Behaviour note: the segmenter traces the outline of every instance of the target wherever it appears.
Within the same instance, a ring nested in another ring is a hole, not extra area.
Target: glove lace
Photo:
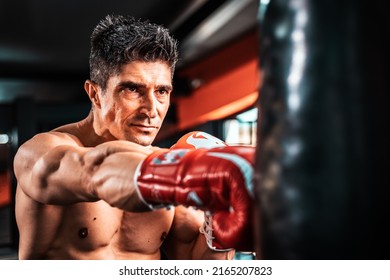
[[[233,249],[218,249],[217,247],[213,246],[213,240],[216,238],[213,236],[212,219],[212,213],[209,211],[205,211],[204,214],[204,220],[203,224],[200,228],[199,231],[205,236],[207,245],[211,250],[218,251],[229,251]]]
[[[214,238],[212,235],[212,230],[213,232],[212,225],[212,216],[210,212],[211,211],[205,211],[204,214],[204,220],[203,224],[199,229],[201,233],[205,235],[207,244],[211,249],[215,249],[216,248],[212,245],[212,241]]]

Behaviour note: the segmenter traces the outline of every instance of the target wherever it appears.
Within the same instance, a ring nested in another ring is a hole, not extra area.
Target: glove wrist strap
[[[148,207],[149,209],[153,211],[158,210],[165,208],[171,208],[172,205],[162,204],[152,204],[147,202],[144,198],[140,189],[139,188],[138,181],[137,181],[139,176],[141,165],[142,167],[143,161],[141,161],[137,166],[133,177],[134,179],[134,186],[138,196],[142,203]]]

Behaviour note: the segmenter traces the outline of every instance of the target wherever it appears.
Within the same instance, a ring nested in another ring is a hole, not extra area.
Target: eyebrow
[[[146,88],[147,86],[147,85],[143,83],[139,83],[131,81],[122,81],[124,82],[120,82],[117,86],[119,88],[132,88],[130,87],[139,88]],[[173,89],[172,85],[162,84],[160,85],[156,85],[156,88],[161,89],[163,89],[167,91],[172,91]]]

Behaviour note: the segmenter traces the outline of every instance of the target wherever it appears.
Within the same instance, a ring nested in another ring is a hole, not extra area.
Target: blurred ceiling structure
[[[60,0],[56,1],[46,0],[35,1],[31,0],[10,1],[6,0],[0,0],[0,105],[12,103],[20,97],[30,97],[36,102],[48,103],[55,102],[73,102],[87,97],[83,92],[83,83],[88,77],[89,37],[95,25],[107,14],[129,14],[137,18],[146,19],[163,25],[168,28],[179,41],[180,59],[177,69],[183,68],[215,51],[249,31],[255,29],[258,0],[153,0],[133,1],[113,0],[109,1],[97,0]]]

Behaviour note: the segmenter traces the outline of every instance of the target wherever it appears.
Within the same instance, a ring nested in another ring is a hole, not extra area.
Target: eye
[[[172,91],[168,88],[164,87],[159,87],[161,88],[157,88],[155,92],[156,97],[160,100],[164,101],[168,99],[171,92]]]
[[[121,89],[121,93],[127,96],[134,96],[134,94],[139,94],[139,88],[135,86],[126,86]]]
[[[130,87],[126,87],[125,90],[128,91],[133,92],[137,92],[138,88],[137,90],[137,87],[133,86],[128,86]]]
[[[158,95],[167,95],[170,93],[166,90],[164,89],[160,89],[158,90],[157,91]]]

